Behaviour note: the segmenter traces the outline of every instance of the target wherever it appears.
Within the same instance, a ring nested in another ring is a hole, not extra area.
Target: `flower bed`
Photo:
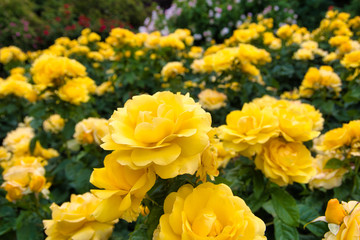
[[[114,28],[103,42],[97,33],[85,28],[77,39],[59,38],[47,49],[34,52],[25,52],[14,46],[1,48],[0,111],[0,160],[2,172],[0,196],[0,236],[9,239],[104,239],[245,239],[347,239],[359,237],[357,223],[359,191],[359,156],[360,44],[357,38],[360,32],[360,16],[352,18],[346,12],[328,11],[318,28],[311,32],[298,25],[284,25],[275,30],[272,19],[259,15],[256,21],[246,20],[222,43],[208,47],[194,46],[194,37],[188,29],[178,29],[166,36],[159,32],[137,33],[121,28]]]

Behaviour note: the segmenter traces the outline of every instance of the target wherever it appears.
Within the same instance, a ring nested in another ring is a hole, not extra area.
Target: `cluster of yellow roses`
[[[245,104],[241,110],[232,111],[226,118],[226,125],[220,126],[219,129],[220,133],[219,138],[223,140],[225,149],[231,149],[239,154],[251,157],[256,154],[255,165],[272,181],[282,186],[295,182],[308,183],[315,174],[315,170],[313,164],[313,159],[310,152],[302,142],[311,140],[318,136],[323,126],[323,119],[321,113],[312,106],[298,101],[280,100],[267,96],[265,96]]]
[[[74,138],[86,141],[91,138],[95,138],[89,128],[96,129],[91,124],[96,124],[108,126],[108,130],[102,140],[101,148],[113,151],[104,159],[104,168],[95,168],[89,181],[99,189],[94,189],[84,195],[72,196],[71,201],[59,206],[55,204],[51,205],[53,219],[44,221],[45,231],[49,239],[65,239],[79,237],[88,239],[107,239],[112,231],[113,225],[120,218],[130,221],[136,220],[142,208],[141,203],[147,193],[155,183],[157,176],[165,179],[172,178],[184,174],[193,174],[197,171],[202,171],[206,178],[207,171],[206,166],[208,157],[214,160],[216,151],[206,151],[211,147],[215,148],[217,141],[209,139],[214,136],[211,129],[211,119],[210,114],[206,112],[188,95],[174,94],[170,92],[159,92],[153,95],[142,95],[136,96],[126,102],[123,108],[118,108],[113,114],[107,123],[101,119],[86,119],[77,124]],[[154,233],[154,239],[181,239],[186,236],[190,238],[199,237],[207,238],[218,237],[228,239],[265,239],[265,223],[254,215],[241,198],[233,196],[229,187],[223,184],[204,183],[196,187],[189,185],[184,185],[176,192],[170,194],[165,200],[164,209],[165,213],[161,218],[158,228]],[[224,205],[218,205],[219,200]]]
[[[4,170],[2,174],[3,175],[4,183],[0,186],[7,191],[6,198],[10,201],[14,201],[20,199],[25,195],[32,193],[41,193],[46,197],[48,196],[50,183],[46,182],[44,166],[47,164],[47,159],[49,159],[58,156],[58,152],[54,149],[44,149],[39,142],[36,142],[35,147],[32,153],[30,151],[30,142],[35,135],[34,130],[29,126],[29,122],[32,119],[26,119],[24,123],[19,124],[18,128],[8,133],[3,142],[3,146],[0,149],[0,162],[1,166]]]
[[[327,163],[330,159],[335,158],[342,161],[349,158],[359,156],[360,120],[355,120],[343,125],[342,127],[333,129],[320,136],[314,143],[314,148],[317,154],[316,157],[316,163],[317,173],[314,177],[310,183],[310,187],[322,187],[326,189],[331,189],[340,186],[342,182],[343,175],[348,172],[347,168],[343,167],[335,169],[326,169],[325,167]]]

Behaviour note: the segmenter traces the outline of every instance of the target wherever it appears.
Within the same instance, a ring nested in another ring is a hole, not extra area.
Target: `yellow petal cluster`
[[[314,141],[314,148],[319,152],[329,152],[333,151],[338,152],[341,148],[345,147],[345,157],[356,156],[360,155],[359,145],[360,137],[360,120],[355,120],[345,124],[341,127],[330,130],[324,134]]]
[[[0,63],[5,64],[7,64],[12,61],[18,61],[23,62],[27,59],[27,55],[19,48],[15,46],[8,46],[10,47],[6,47],[0,48]]]
[[[207,89],[205,89],[198,94],[199,102],[204,109],[211,110],[216,110],[221,108],[222,107],[226,106],[226,104],[225,102],[227,98],[228,97],[224,94],[215,90]]]
[[[13,95],[24,98],[31,102],[35,102],[37,98],[37,94],[36,90],[32,84],[28,83],[27,78],[23,75],[24,71],[24,69],[23,68],[19,68],[15,69],[15,68],[11,70],[11,75],[9,76],[4,80],[0,80],[0,97],[4,97],[9,95]]]
[[[96,210],[94,210],[93,215],[97,220],[102,222],[111,221],[120,218],[124,219],[129,222],[136,220],[141,210],[140,205],[147,191],[149,191],[154,184],[156,179],[156,176],[154,172],[148,169],[133,170],[127,166],[119,164],[119,162],[115,159],[108,156],[104,161],[105,168],[95,168],[91,176],[90,181],[93,185],[102,189],[100,190],[91,190],[91,192],[99,198],[104,200],[99,205]]]
[[[60,240],[77,239],[100,240],[105,240],[109,239],[113,231],[114,225],[117,221],[113,221],[101,222],[97,221],[93,215],[93,213],[100,203],[102,201],[90,193],[86,193],[81,195],[71,195],[70,202],[66,202],[59,206],[54,203],[49,207],[52,211],[52,220],[43,220],[46,236],[47,234],[47,240]]]
[[[202,109],[200,105],[187,95],[175,94],[166,91],[164,92],[158,92],[153,95],[142,95],[136,96],[126,102],[123,108],[118,108],[113,114],[109,120],[109,134],[102,139],[105,143],[100,146],[104,149],[114,151],[107,157],[116,159],[120,164],[128,166],[133,169],[139,169],[152,167],[156,173],[162,178],[172,178],[178,175],[189,173],[192,174],[197,170],[201,155],[209,143],[209,138],[207,135],[211,128],[211,116]]]
[[[109,133],[108,121],[106,119],[100,118],[95,118],[91,117],[86,119],[85,119],[77,123],[75,127],[74,139],[81,144],[91,144],[95,143],[95,144],[99,145],[103,143],[102,138]]]
[[[262,171],[267,178],[281,186],[285,186],[294,182],[303,183],[308,183],[313,176],[315,175],[316,171],[313,165],[313,159],[310,152],[302,143],[296,142],[287,142],[279,138],[273,138],[263,145],[262,151],[255,157],[255,166]]]
[[[32,75],[33,73],[33,79],[36,85],[38,85],[39,89],[44,89],[48,87],[58,86],[64,83],[65,77],[70,77],[68,78],[77,77],[82,77],[86,76],[86,68],[81,64],[75,60],[64,57],[59,57],[52,55],[43,54],[43,55],[36,59],[33,64],[31,70]]]
[[[173,78],[177,76],[178,75],[184,75],[184,74],[186,71],[186,69],[181,62],[169,62],[164,66],[163,67],[161,71],[161,75],[163,76],[164,80],[165,81],[166,81],[170,78]]]
[[[316,90],[323,88],[330,89],[335,92],[335,93],[337,97],[340,93],[341,89],[341,80],[339,76],[333,71],[332,67],[328,66],[322,66],[318,69],[314,67],[309,68],[309,69],[305,75],[303,80],[299,89],[300,91],[300,95],[303,97],[311,97]]]
[[[343,176],[349,171],[345,168],[331,169],[325,169],[326,164],[330,159],[335,158],[340,159],[344,157],[331,153],[325,153],[323,154],[317,154],[315,158],[315,161],[316,175],[310,180],[309,185],[310,189],[317,188],[334,189],[332,188],[338,187],[342,184],[342,180]]]
[[[337,232],[333,232],[329,231],[324,236],[324,240],[342,240],[355,239],[359,239],[360,235],[360,231],[359,227],[360,221],[360,206],[359,202],[355,201],[343,202],[340,204],[337,199],[331,199],[328,203],[327,208],[325,214],[326,220],[330,223],[336,224],[340,226],[339,230]]]
[[[61,86],[57,92],[57,96],[64,101],[69,102],[76,105],[80,105],[82,103],[88,102],[90,98],[90,93],[95,93],[96,89],[96,85],[94,81],[88,77],[78,77],[80,78],[75,78],[67,80],[65,84]]]
[[[42,163],[44,159],[28,156],[24,156],[13,159],[13,166],[6,167],[2,174],[4,179],[4,183],[0,187],[7,191],[6,199],[10,201],[15,201],[23,197],[24,195],[32,193],[42,193],[46,198],[49,193],[48,188],[50,187],[50,183],[46,183],[45,174],[45,170]]]
[[[266,143],[271,137],[276,137],[280,134],[279,127],[279,121],[271,107],[260,108],[256,103],[245,103],[241,111],[239,110],[233,111],[226,116],[226,125],[220,126],[220,139],[222,139],[224,143],[224,147],[243,154],[248,155],[248,154],[252,155],[258,151],[262,144]],[[245,150],[249,153],[244,153]]]
[[[265,240],[264,231],[265,233],[265,225],[263,221],[254,215],[246,204],[241,198],[234,196],[230,188],[224,184],[216,185],[208,182],[200,185],[194,188],[189,184],[182,186],[179,190],[168,195],[164,203],[164,214],[161,216],[158,228],[155,230],[153,239],[156,240],[170,239],[174,240],[187,239],[205,239],[250,240]]]
[[[65,120],[58,114],[53,114],[47,119],[43,122],[43,127],[45,131],[55,133],[59,133],[63,129],[65,124]]]

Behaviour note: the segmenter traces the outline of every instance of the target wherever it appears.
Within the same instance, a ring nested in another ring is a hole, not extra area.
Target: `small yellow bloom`
[[[343,207],[339,202],[338,199],[332,199],[328,201],[327,207],[325,213],[326,220],[328,223],[332,223],[340,225],[342,222],[345,216],[347,215]]]
[[[207,89],[206,89],[202,91],[198,94],[199,102],[204,109],[211,110],[215,110],[220,108],[226,106],[225,100],[226,102],[227,97],[226,95],[215,90]]]
[[[43,122],[43,127],[45,131],[55,133],[59,133],[63,129],[65,124],[65,120],[58,114],[53,114],[47,119]]]
[[[101,139],[107,134],[109,133],[108,121],[106,119],[100,118],[90,118],[92,117],[85,119],[76,124],[75,128],[75,132],[73,137],[80,143],[83,144],[91,144],[95,143],[98,145],[102,144],[103,142]]]
[[[184,75],[184,74],[186,71],[186,69],[181,62],[169,62],[162,68],[161,73],[162,77],[163,75],[164,81],[166,81],[170,78],[173,78],[177,76],[178,75]]]

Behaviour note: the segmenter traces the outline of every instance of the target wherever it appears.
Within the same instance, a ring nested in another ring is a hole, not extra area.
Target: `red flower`
[[[46,36],[50,35],[49,34],[49,30],[45,29],[44,31],[43,29],[43,34]]]
[[[106,28],[106,26],[105,25],[101,25],[99,29],[100,32],[103,32]]]
[[[61,20],[61,17],[57,16],[56,18],[55,16],[55,20],[58,22],[62,21]]]
[[[333,10],[334,6],[330,5],[328,8],[329,12],[331,10]]]
[[[64,8],[67,9],[71,6],[68,4],[64,4]]]

